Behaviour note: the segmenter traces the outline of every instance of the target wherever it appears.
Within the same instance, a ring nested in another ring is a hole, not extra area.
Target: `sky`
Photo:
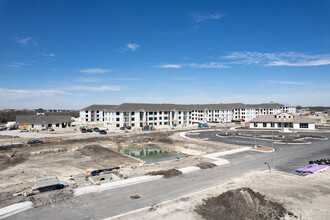
[[[0,0],[0,109],[31,109],[35,108],[56,109],[80,109],[93,104],[150,103],[196,104],[231,103],[239,102],[249,104],[266,103],[272,101],[292,105],[313,106],[317,105],[330,106],[330,1],[293,0],[259,1],[255,0],[181,1],[125,1],[97,0],[93,1],[75,0]]]

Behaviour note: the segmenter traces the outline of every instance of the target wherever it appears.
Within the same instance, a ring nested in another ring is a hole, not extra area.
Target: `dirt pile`
[[[250,188],[239,188],[241,189],[231,190],[223,193],[216,197],[210,198],[206,200],[203,200],[203,204],[196,207],[195,211],[199,214],[205,219],[210,220],[226,219],[227,220],[235,220],[239,219],[244,220],[258,220],[283,219],[287,212],[283,205],[276,202],[270,201],[265,199],[265,196],[257,192],[255,192]]]
[[[196,165],[196,166],[202,169],[205,169],[214,168],[216,165],[212,163],[208,162],[202,162]]]
[[[174,169],[168,169],[170,170],[156,171],[147,173],[147,175],[163,175],[165,179],[166,178],[169,178],[175,176],[182,175],[182,172],[178,170]]]

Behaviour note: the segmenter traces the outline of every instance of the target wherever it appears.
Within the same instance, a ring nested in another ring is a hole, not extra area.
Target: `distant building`
[[[261,116],[250,121],[250,128],[261,129],[294,129],[301,130],[299,129],[306,130],[314,130],[315,128],[315,120],[309,118],[305,116],[300,116],[287,113],[281,113],[277,114],[269,115],[271,114]]]
[[[71,116],[69,115],[46,115],[40,114],[38,115],[17,115],[16,117],[16,121],[19,125],[20,130],[21,129],[46,129],[51,127],[54,128],[62,128],[71,127]]]
[[[277,114],[282,112],[295,113],[296,108],[291,106],[284,106],[283,104],[275,103],[270,103],[250,105],[240,103],[226,104],[183,105],[171,104],[157,104],[135,103],[124,103],[120,105],[92,105],[81,110],[79,118],[81,122],[103,122],[105,127],[109,129],[118,129],[121,127],[131,126],[133,128],[140,128],[146,125],[162,128],[174,126],[185,126],[201,122],[224,123],[238,121],[249,121],[262,115],[271,114]]]

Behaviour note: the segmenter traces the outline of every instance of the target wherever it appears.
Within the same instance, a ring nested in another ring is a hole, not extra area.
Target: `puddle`
[[[144,161],[149,162],[159,162],[163,161],[172,160],[179,158],[183,158],[185,156],[179,155],[181,154],[173,153],[154,148],[126,148],[124,149],[119,149],[118,152],[135,157],[139,158]]]

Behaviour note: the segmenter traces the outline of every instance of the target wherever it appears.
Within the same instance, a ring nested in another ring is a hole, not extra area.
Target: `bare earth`
[[[179,136],[180,132],[144,132],[142,133],[108,134],[103,136],[98,135],[80,137],[54,138],[46,138],[42,139],[46,143],[31,145],[24,145],[20,147],[10,148],[0,148],[0,208],[14,203],[26,200],[32,200],[35,206],[42,205],[42,199],[47,200],[46,204],[58,200],[70,198],[73,188],[91,184],[87,180],[88,171],[99,169],[110,168],[119,166],[120,168],[118,175],[123,178],[145,175],[150,172],[180,168],[188,166],[194,166],[211,160],[201,157],[201,155],[208,153],[224,151],[240,147],[232,145],[191,139],[186,139]],[[119,148],[126,148],[128,147],[148,147],[157,148],[171,152],[178,152],[186,157],[180,159],[156,163],[147,163],[139,159],[128,156],[117,152]],[[56,176],[62,181],[67,181],[71,186],[63,190],[39,194],[32,197],[24,198],[20,196],[16,197],[11,196],[15,193],[21,192],[29,186],[34,186],[35,180]],[[15,142],[26,141],[26,139],[20,138],[15,138]]]
[[[197,213],[199,207],[203,204],[203,200],[211,198],[215,198],[221,194],[228,191],[247,187],[260,194],[265,195],[265,199],[284,207],[287,211],[284,219],[293,219],[326,220],[330,219],[330,189],[329,185],[330,175],[330,171],[328,168],[326,171],[305,177],[291,175],[279,172],[272,173],[266,172],[252,172],[247,174],[224,185],[222,185],[200,192],[152,206],[130,214],[112,219],[117,219],[124,220],[133,219],[137,220],[142,219],[193,219],[191,220],[203,219],[203,217]],[[237,210],[237,215],[244,214],[244,209],[238,209],[239,203],[231,203],[230,210]],[[222,207],[213,207],[213,210],[209,208],[211,218]],[[220,217],[216,219],[228,219]],[[219,206],[224,206],[224,204],[219,204]],[[265,219],[263,218],[255,218],[258,219]]]

